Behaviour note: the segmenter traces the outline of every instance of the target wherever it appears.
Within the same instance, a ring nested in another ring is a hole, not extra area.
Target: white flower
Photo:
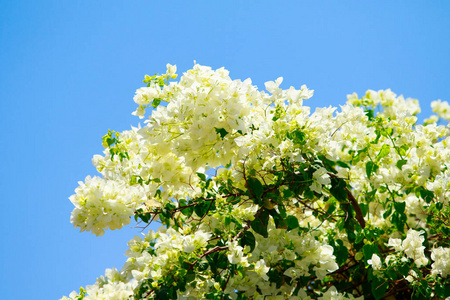
[[[403,250],[402,245],[402,240],[400,239],[393,238],[389,238],[388,245],[390,247],[394,247],[395,251],[401,251]]]
[[[431,105],[433,112],[437,113],[439,117],[446,120],[450,120],[450,106],[448,102],[446,101],[436,100],[438,101],[432,101]]]
[[[227,256],[228,259],[231,264],[238,264],[240,263],[246,265],[248,264],[247,259],[248,258],[244,257],[243,248],[237,244],[236,240],[235,242],[230,242],[228,246],[229,246],[229,252],[230,252]]]
[[[266,266],[265,262],[262,258],[261,260],[257,261],[255,265],[255,272],[265,280],[267,280],[269,279],[267,275],[267,273],[270,269],[270,268]]]
[[[374,270],[378,270],[381,269],[382,265],[380,257],[377,254],[373,254],[371,258],[372,259],[367,260],[368,264],[372,265],[372,267]]]
[[[167,64],[166,66],[167,70],[166,75],[172,78],[176,78],[177,77],[176,74],[177,69],[176,65]]]
[[[318,193],[322,193],[322,187],[323,185],[327,185],[331,183],[330,177],[328,174],[326,169],[322,167],[318,168],[313,174],[314,182],[310,185],[310,189]]]
[[[283,81],[283,77],[280,77],[275,80],[277,81],[269,81],[265,83],[266,90],[273,94],[279,91],[279,86],[282,82]]]
[[[406,280],[411,283],[412,282],[414,282],[417,277],[417,273],[413,270],[410,270],[409,274],[405,277]]]
[[[195,248],[194,240],[192,236],[186,236],[185,238],[184,236],[183,247],[183,251],[189,253],[193,252],[194,251],[196,247]]]
[[[391,265],[391,262],[395,262],[396,260],[396,256],[392,255],[387,255],[385,259],[385,263],[387,266]]]
[[[332,286],[322,295],[322,296],[317,299],[322,300],[342,300],[349,299],[342,294],[337,291],[336,287]]]
[[[434,276],[440,275],[445,278],[446,277],[450,274],[450,248],[439,247],[437,248],[433,248],[431,251],[431,259],[435,262],[432,264],[432,268],[431,275]]]
[[[416,265],[420,267],[428,264],[428,260],[424,254],[425,246],[424,248],[423,244],[425,237],[421,235],[425,233],[424,231],[417,231],[410,228],[407,233],[407,237],[403,240],[402,245],[402,250],[406,252],[407,257],[413,259]]]

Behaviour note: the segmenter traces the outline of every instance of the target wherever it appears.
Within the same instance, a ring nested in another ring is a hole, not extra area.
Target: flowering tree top
[[[398,96],[390,91],[368,91],[361,98],[353,93],[339,110],[333,107],[319,108],[312,112],[302,103],[314,95],[307,87],[281,89],[282,78],[264,84],[267,92],[258,90],[250,80],[231,80],[228,71],[223,68],[216,70],[197,64],[176,82],[176,67],[168,64],[166,74],[145,77],[146,86],[137,90],[134,100],[139,107],[133,114],[145,120],[145,125],[121,133],[110,131],[103,138],[104,153],[91,160],[102,177],[86,177],[70,198],[75,207],[70,218],[75,227],[102,236],[107,229],[119,229],[134,220],[145,229],[152,221],[162,224],[157,232],[144,230],[143,236],[137,236],[128,243],[127,260],[121,270],[109,269],[96,283],[61,299],[380,299],[440,299],[450,296],[450,210],[448,202],[450,195],[450,142],[449,133],[450,107],[447,102],[436,101],[431,104],[435,114],[420,125],[415,115],[421,111],[417,100]]]

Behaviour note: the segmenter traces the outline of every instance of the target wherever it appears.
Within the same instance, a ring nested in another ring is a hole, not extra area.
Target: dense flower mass
[[[169,64],[165,74],[144,77],[145,87],[137,89],[134,100],[138,107],[133,114],[145,120],[145,124],[121,133],[110,131],[103,137],[104,155],[95,155],[92,161],[102,177],[86,177],[70,198],[75,207],[70,218],[75,227],[102,236],[107,229],[119,229],[134,220],[145,227],[154,221],[162,224],[157,231],[150,230],[128,242],[127,259],[121,270],[109,270],[96,283],[61,299],[380,299],[440,299],[450,296],[450,205],[450,152],[449,103],[439,100],[432,103],[433,115],[420,124],[416,115],[421,111],[417,100],[398,96],[389,90],[369,91],[361,97],[353,93],[339,110],[333,107],[317,108],[314,112],[302,103],[314,95],[306,86],[282,90],[282,77],[265,84],[266,91],[259,91],[250,80],[232,80],[224,68],[216,70],[197,64],[176,82],[176,67]]]

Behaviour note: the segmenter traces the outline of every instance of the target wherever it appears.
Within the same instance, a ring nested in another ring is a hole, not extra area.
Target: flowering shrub
[[[145,125],[121,133],[110,131],[103,138],[104,153],[93,157],[93,163],[102,177],[87,177],[70,198],[75,207],[70,218],[75,227],[101,236],[108,229],[119,229],[133,220],[145,228],[154,221],[162,225],[156,232],[145,229],[143,236],[137,236],[128,243],[127,260],[121,270],[110,270],[92,285],[61,299],[379,299],[440,299],[450,296],[450,128],[444,124],[450,119],[448,102],[435,101],[431,104],[435,113],[421,125],[417,123],[418,101],[398,96],[390,91],[368,91],[361,98],[353,93],[339,110],[333,107],[319,108],[312,112],[302,103],[314,94],[308,87],[281,89],[282,78],[265,84],[267,92],[259,91],[250,80],[231,80],[226,69],[215,70],[197,64],[176,82],[176,67],[168,65],[165,75],[145,76],[146,86],[137,90],[134,100],[138,106],[134,114],[145,121]]]

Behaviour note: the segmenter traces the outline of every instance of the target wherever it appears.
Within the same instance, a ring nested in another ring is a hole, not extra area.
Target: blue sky
[[[34,1],[0,1],[0,104],[1,148],[0,186],[2,193],[2,201],[0,258],[2,299],[56,299],[92,282],[112,266],[121,267],[125,260],[126,242],[141,231],[130,226],[118,231],[111,231],[98,238],[89,233],[80,233],[70,225],[69,217],[73,207],[68,198],[73,192],[78,181],[96,173],[90,162],[93,155],[102,152],[101,137],[110,129],[123,131],[140,121],[130,114],[136,106],[132,100],[135,90],[141,86],[144,75],[164,72],[166,63],[176,64],[180,73],[193,66],[193,61],[216,68],[223,66],[230,70],[232,78],[245,79],[249,77],[262,89],[264,82],[284,76],[283,87],[306,85],[315,90],[315,96],[304,104],[314,107],[344,104],[348,93],[390,88],[396,93],[420,99],[424,113],[429,113],[429,102],[438,99],[450,101],[450,1],[305,1],[114,1],[50,0]]]

